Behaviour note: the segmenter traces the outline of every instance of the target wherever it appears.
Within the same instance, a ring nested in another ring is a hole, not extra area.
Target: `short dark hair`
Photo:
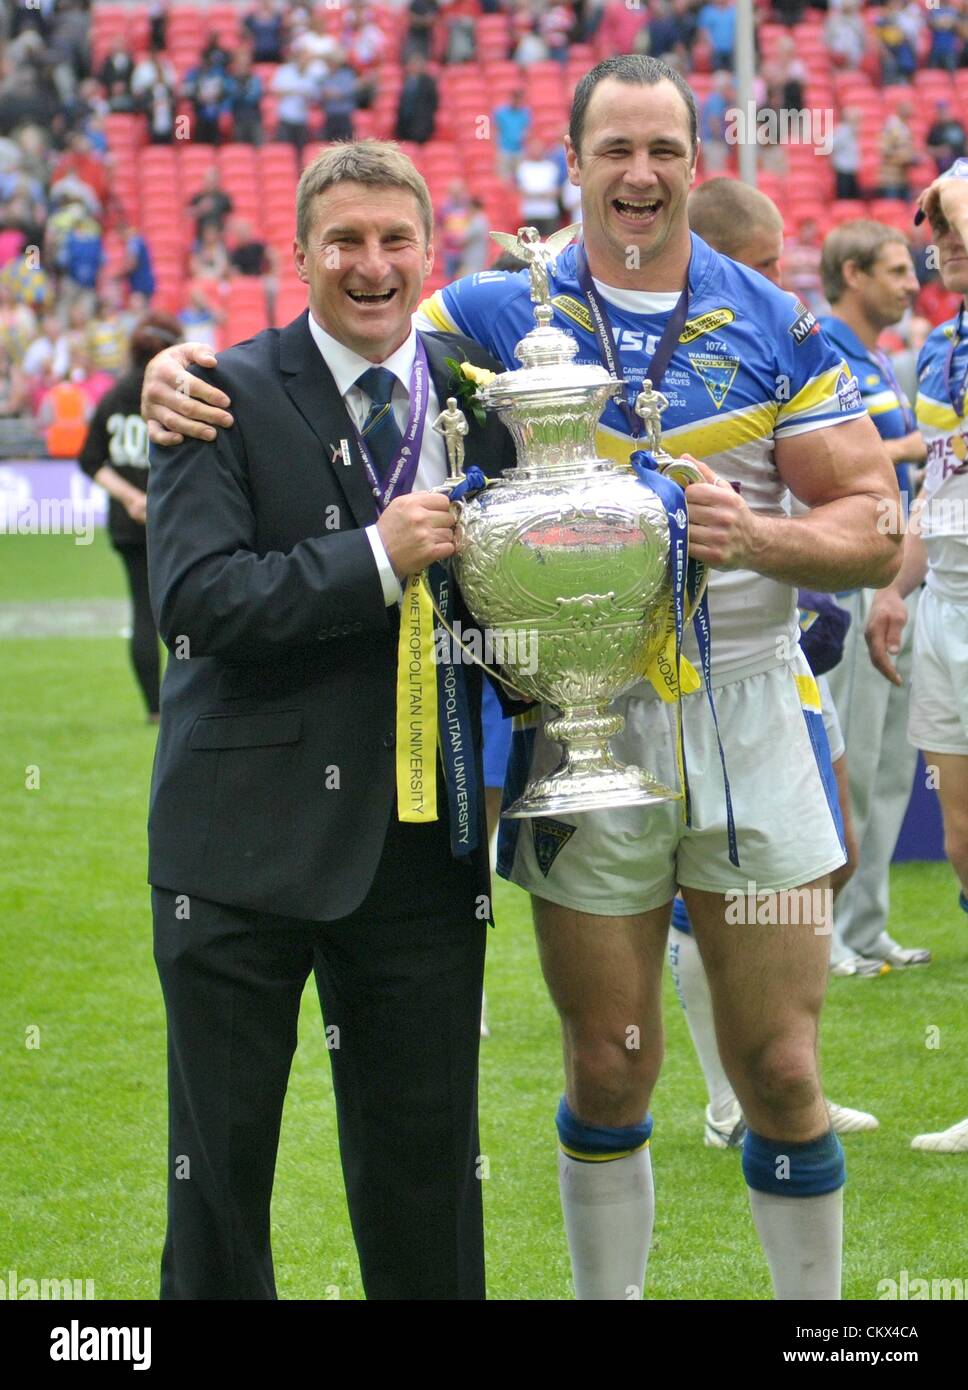
[[[820,267],[823,292],[830,304],[835,304],[847,290],[843,270],[847,262],[853,262],[861,272],[870,274],[885,245],[897,243],[908,247],[907,239],[900,230],[870,219],[856,219],[842,223],[828,234],[823,244]]]
[[[662,81],[669,81],[676,88],[683,100],[689,116],[691,147],[695,155],[698,131],[698,114],[694,94],[680,73],[663,61],[647,55],[623,54],[610,57],[600,62],[581,78],[575,90],[569,122],[568,134],[575,152],[579,152],[588,107],[594,90],[599,83],[609,78],[631,85],[655,85]]]

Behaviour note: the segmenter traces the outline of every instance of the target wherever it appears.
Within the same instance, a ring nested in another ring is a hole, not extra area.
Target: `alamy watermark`
[[[945,1301],[950,1300],[961,1301],[965,1300],[965,1291],[968,1280],[958,1277],[952,1278],[927,1278],[911,1276],[907,1269],[901,1269],[897,1279],[891,1278],[882,1279],[877,1283],[877,1300],[902,1301]]]
[[[93,541],[96,524],[101,512],[95,502],[81,503],[69,498],[16,499],[8,497],[0,500],[0,535],[50,535],[73,534],[77,545],[90,545]]]
[[[743,107],[728,108],[724,116],[724,139],[727,144],[770,146],[785,144],[802,144],[814,146],[815,152],[826,156],[832,152],[834,115],[831,108],[759,108],[752,99]]]
[[[506,667],[521,674],[532,675],[537,671],[538,653],[538,633],[533,630],[514,630],[463,628],[459,619],[452,624],[452,633],[440,627],[435,636],[434,661],[443,666],[484,662],[488,666]]]
[[[16,1301],[53,1300],[92,1300],[96,1298],[95,1285],[93,1279],[43,1277],[38,1279],[20,1275],[16,1269],[9,1269],[5,1275],[0,1275],[0,1300]]]
[[[833,891],[829,886],[783,890],[758,890],[755,881],[749,880],[745,889],[726,890],[725,922],[729,925],[811,926],[816,936],[831,935],[833,916]]]

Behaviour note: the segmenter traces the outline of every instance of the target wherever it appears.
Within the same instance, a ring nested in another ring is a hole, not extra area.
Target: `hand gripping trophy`
[[[565,814],[612,805],[661,803],[682,796],[642,768],[617,763],[607,743],[625,721],[608,706],[640,680],[667,644],[672,590],[669,525],[664,502],[628,466],[597,456],[596,432],[602,409],[623,385],[600,365],[577,363],[578,343],[572,334],[554,326],[549,277],[557,255],[578,229],[568,227],[543,244],[534,228],[522,228],[516,238],[497,232],[491,236],[528,265],[536,326],[514,348],[522,368],[500,374],[477,394],[485,408],[496,409],[515,440],[518,465],[477,495],[458,502],[453,569],[477,624],[493,632],[506,676],[514,687],[545,705],[545,733],[564,749],[557,766],[536,767],[522,797],[503,813],[512,817]],[[694,467],[674,460],[661,448],[661,414],[668,400],[647,380],[635,406],[646,425],[646,444],[662,472]],[[464,443],[454,430],[451,399],[435,424],[455,450]]]

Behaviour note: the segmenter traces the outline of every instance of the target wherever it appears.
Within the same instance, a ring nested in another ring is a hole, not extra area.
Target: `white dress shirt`
[[[401,435],[405,432],[409,410],[409,384],[417,347],[416,331],[413,327],[404,343],[382,363],[375,364],[341,343],[320,326],[310,310],[308,321],[311,334],[332,376],[354,424],[361,430],[372,403],[366,393],[356,385],[358,378],[371,367],[378,365],[390,371],[396,377],[391,404]],[[445,442],[442,435],[431,427],[440,409],[431,374],[427,373],[427,411],[419,461],[412,491],[427,491],[443,482],[448,473]],[[387,555],[377,525],[364,528],[379,572],[387,606],[398,603],[402,597],[402,588]],[[355,440],[350,442],[351,466],[363,469],[363,463]]]

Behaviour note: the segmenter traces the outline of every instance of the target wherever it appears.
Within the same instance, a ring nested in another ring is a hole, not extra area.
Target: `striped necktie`
[[[397,379],[387,368],[373,366],[363,373],[355,383],[371,400],[371,407],[361,429],[361,434],[366,443],[379,478],[384,481],[403,438],[402,432],[397,423],[391,401],[393,388]]]

